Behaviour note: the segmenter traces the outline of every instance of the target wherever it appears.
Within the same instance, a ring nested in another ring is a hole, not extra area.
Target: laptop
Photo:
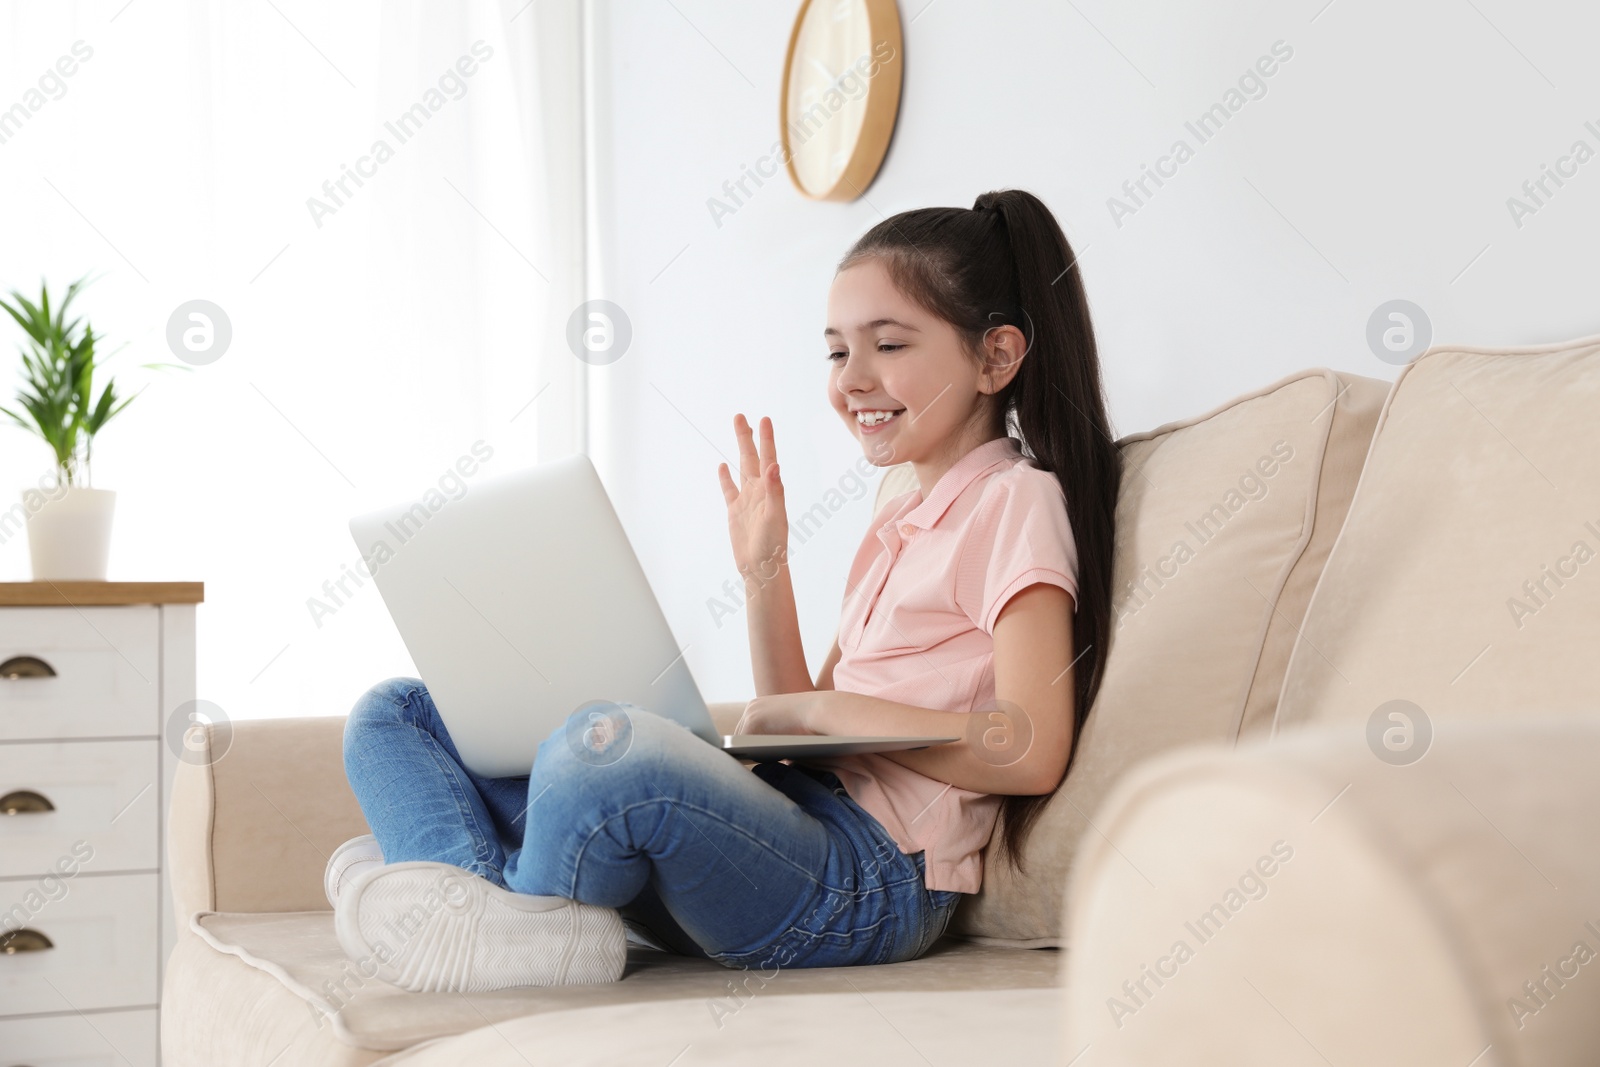
[[[436,489],[350,519],[350,531],[466,767],[483,777],[527,776],[541,741],[580,707],[600,701],[634,706],[680,722],[701,740],[739,758],[759,761],[908,750],[959,740],[959,736],[720,735],[606,492],[588,456],[578,454],[472,483],[457,498],[446,498]]]

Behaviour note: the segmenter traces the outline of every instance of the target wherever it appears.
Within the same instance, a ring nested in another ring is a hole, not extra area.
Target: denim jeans
[[[924,887],[924,853],[903,854],[881,824],[850,797],[835,775],[822,769],[771,761],[750,768],[701,740],[679,723],[633,705],[613,705],[603,721],[581,708],[541,741],[528,777],[482,777],[466,769],[421,679],[393,677],[362,694],[347,719],[344,735],[345,772],[387,863],[424,859],[458,866],[519,894],[551,895],[614,908],[672,953],[710,958],[730,968],[816,967],[897,962],[918,958],[942,935],[962,894]],[[605,740],[595,743],[597,723]]]

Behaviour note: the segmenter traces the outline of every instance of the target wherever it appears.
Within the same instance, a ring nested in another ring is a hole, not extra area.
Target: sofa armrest
[[[371,832],[343,771],[343,730],[346,716],[253,719],[190,728],[189,754],[176,773],[169,816],[168,850],[176,912],[181,925],[195,911],[271,912],[327,909],[322,886],[326,859],[341,842]],[[746,705],[743,701],[708,705],[719,733],[731,733]]]
[[[1093,1043],[1097,1065],[1185,1063],[1240,1067],[1297,1062],[1387,1064],[1491,1062],[1558,1066],[1589,1064],[1600,1041],[1600,980],[1586,973],[1600,941],[1600,851],[1593,847],[1593,814],[1600,801],[1600,715],[1437,720],[1430,745],[1408,764],[1368,743],[1365,721],[1283,732],[1273,742],[1172,752],[1130,770],[1102,805],[1068,886],[1064,996],[1067,1055]]]
[[[345,716],[245,720],[192,727],[185,740],[187,754],[176,773],[170,806],[167,843],[176,917],[181,931],[196,911],[274,912],[328,909],[322,886],[327,857],[342,842],[370,831],[344,773],[342,740]]]

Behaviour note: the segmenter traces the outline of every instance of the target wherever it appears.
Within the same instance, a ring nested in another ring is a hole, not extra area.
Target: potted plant
[[[105,580],[116,491],[89,487],[92,439],[133,397],[117,400],[114,384],[108,380],[98,399],[93,399],[93,378],[97,367],[95,345],[101,338],[84,318],[66,319],[69,306],[88,278],[72,283],[54,310],[45,284],[36,305],[14,289],[0,305],[25,331],[28,342],[22,346],[25,382],[16,399],[28,417],[3,406],[0,410],[19,425],[42,438],[55,455],[54,486],[23,491],[33,580]]]

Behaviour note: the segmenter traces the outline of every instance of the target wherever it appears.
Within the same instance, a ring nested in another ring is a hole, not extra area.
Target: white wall
[[[733,413],[774,417],[792,514],[836,487],[860,453],[825,402],[824,300],[834,264],[857,235],[890,213],[931,204],[967,205],[982,190],[1019,185],[1050,203],[1078,251],[1094,310],[1116,431],[1121,435],[1194,414],[1303,367],[1320,365],[1391,380],[1399,369],[1367,348],[1366,321],[1382,302],[1405,297],[1426,310],[1437,341],[1486,344],[1546,342],[1600,331],[1592,237],[1600,220],[1600,159],[1587,163],[1519,227],[1506,202],[1581,139],[1600,150],[1600,80],[1588,51],[1600,34],[1600,12],[1592,4],[1343,0],[1277,4],[1214,0],[1203,5],[1027,0],[903,2],[907,72],[898,126],[885,166],[862,200],[842,205],[805,201],[780,174],[718,228],[706,203],[774,144],[783,56],[796,3],[731,4],[714,0],[592,5],[593,169],[603,296],[624,307],[634,327],[633,347],[614,365],[594,368],[592,449],[688,658],[710,699],[746,699],[752,692],[743,615],[714,624],[707,604],[734,575],[715,464],[734,455]],[[870,494],[851,503],[793,557],[802,626],[813,671],[834,635],[847,565],[870,517]],[[1293,53],[1212,139],[1201,145],[1183,125],[1217,101],[1279,40]],[[1106,203],[1183,136],[1196,151],[1171,180],[1118,227]]]

